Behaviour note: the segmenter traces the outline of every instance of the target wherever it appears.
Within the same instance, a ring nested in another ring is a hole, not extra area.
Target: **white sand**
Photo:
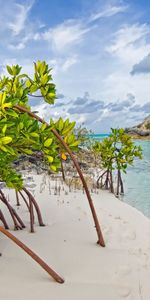
[[[54,283],[53,279],[19,248],[5,236],[0,235],[0,252],[2,252],[2,257],[0,257],[0,300],[67,300],[117,300],[121,299],[136,300],[150,300],[150,221],[135,209],[123,203],[111,194],[106,192],[100,191],[100,195],[92,194],[102,228],[106,244],[106,248],[102,248],[96,245],[97,238],[91,214],[85,194],[81,192],[74,192],[66,194],[62,190],[60,196],[54,195],[54,191],[51,187],[51,196],[47,188],[40,194],[40,176],[34,176],[38,182],[36,190],[36,198],[41,208],[46,227],[40,227],[36,225],[36,233],[32,235],[29,231],[29,218],[27,210],[23,203],[19,210],[21,215],[27,226],[26,230],[11,232],[38,254],[56,271],[65,279],[65,284]],[[7,210],[3,206],[3,212]],[[13,228],[11,220],[9,222]],[[13,192],[11,198],[14,198]]]

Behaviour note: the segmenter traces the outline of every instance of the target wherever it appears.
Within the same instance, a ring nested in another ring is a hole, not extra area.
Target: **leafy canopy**
[[[128,165],[132,165],[134,161],[134,158],[142,158],[142,149],[140,146],[136,146],[129,135],[126,134],[124,129],[115,129],[111,128],[111,133],[109,137],[100,142],[96,141],[93,145],[93,151],[94,151],[100,155],[101,159],[101,167],[105,169],[112,170],[122,170],[125,174]]]
[[[73,132],[75,126],[75,122],[70,122],[69,119],[64,120],[60,117],[56,123],[50,118],[48,125],[43,121],[43,124],[40,123],[26,112],[19,111],[19,106],[23,107],[30,111],[29,101],[29,97],[38,93],[43,99],[46,102],[50,105],[54,104],[56,97],[56,90],[55,85],[52,80],[51,70],[45,62],[38,62],[34,64],[34,75],[33,79],[26,74],[21,74],[21,68],[19,65],[7,66],[8,76],[4,76],[0,78],[0,180],[6,182],[7,186],[18,190],[22,188],[23,182],[20,174],[18,174],[13,168],[13,161],[19,158],[20,155],[24,153],[28,155],[34,155],[35,151],[40,151],[43,155],[45,163],[48,164],[52,171],[57,172],[60,167],[60,157],[66,159],[65,149],[53,134],[52,129],[56,129],[61,136],[72,151],[77,151],[80,142],[77,140]]]

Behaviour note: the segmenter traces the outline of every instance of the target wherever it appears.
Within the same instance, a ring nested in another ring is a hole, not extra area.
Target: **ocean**
[[[136,159],[133,166],[128,167],[127,173],[124,177],[125,194],[123,198],[123,202],[124,201],[140,210],[145,215],[150,218],[150,141],[146,140],[144,141],[135,141],[136,145],[140,145],[142,147],[143,151],[143,158],[142,160]]]
[[[138,159],[135,160],[133,166],[129,166],[127,170],[127,174],[123,175],[123,179],[125,191],[125,193],[121,200],[127,203],[141,211],[144,215],[150,218],[150,141],[148,140],[140,141],[142,140],[137,140],[136,139],[135,144],[141,146],[143,151],[143,158],[142,160]],[[102,140],[103,138],[108,136],[108,134],[96,134],[91,137],[97,140]]]

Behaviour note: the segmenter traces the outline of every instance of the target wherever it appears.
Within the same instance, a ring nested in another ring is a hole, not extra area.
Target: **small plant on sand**
[[[102,142],[96,142],[97,151],[100,155],[101,159],[101,166],[104,171],[99,177],[97,180],[97,187],[101,186],[111,190],[112,193],[114,193],[114,179],[113,181],[114,174],[113,176],[115,170],[117,173],[117,184],[116,195],[119,196],[119,194],[124,194],[124,189],[122,177],[122,172],[126,174],[128,165],[133,165],[134,159],[137,158],[142,159],[142,150],[140,146],[136,146],[129,135],[126,134],[124,129],[111,129],[111,133],[109,137],[104,139]]]
[[[91,210],[95,225],[98,237],[98,244],[105,246],[103,238],[98,220],[91,196],[89,192],[88,187],[78,164],[72,152],[77,150],[79,142],[74,135],[73,130],[75,123],[61,118],[56,122],[52,120],[46,121],[31,111],[29,104],[29,97],[42,97],[44,101],[50,105],[54,103],[56,96],[55,84],[52,81],[51,70],[45,62],[38,62],[34,64],[34,75],[33,79],[26,74],[21,74],[21,67],[17,65],[11,67],[7,66],[9,76],[5,76],[0,79],[0,181],[5,182],[7,187],[12,188],[16,190],[17,203],[19,206],[19,194],[26,204],[29,211],[31,231],[34,232],[34,213],[36,212],[40,226],[44,226],[40,210],[32,194],[24,187],[21,175],[16,172],[13,165],[13,161],[19,158],[21,154],[33,155],[35,156],[37,152],[42,154],[44,162],[49,165],[50,169],[55,172],[59,171],[60,167],[61,159],[66,159],[66,152],[71,157],[83,184]],[[41,266],[59,282],[64,282],[58,275],[39,259],[35,259],[36,256],[28,248],[5,230],[9,228],[7,221],[0,209],[0,218],[5,228],[0,227],[0,231],[5,234],[37,261],[41,264]],[[21,229],[25,227],[24,223],[11,205],[1,189],[0,190],[0,200],[7,206],[13,221],[15,229]]]

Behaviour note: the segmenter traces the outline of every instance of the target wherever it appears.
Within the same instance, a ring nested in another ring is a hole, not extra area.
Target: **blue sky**
[[[47,119],[51,117],[57,119],[61,113],[64,118],[68,117],[72,120],[76,120],[79,124],[83,123],[96,132],[108,132],[111,127],[127,127],[138,123],[150,113],[150,24],[149,20],[150,10],[150,2],[145,0],[122,1],[116,0],[57,0],[53,1],[45,0],[29,0],[25,1],[17,0],[10,0],[4,1],[0,0],[1,9],[0,12],[0,35],[1,39],[0,56],[0,64],[1,72],[4,73],[4,68],[6,64],[12,64],[17,63],[23,66],[24,71],[32,74],[32,62],[38,59],[46,60],[53,69],[53,77],[57,87],[58,98],[54,106],[49,107],[40,100],[34,100],[31,102],[34,109]]]

